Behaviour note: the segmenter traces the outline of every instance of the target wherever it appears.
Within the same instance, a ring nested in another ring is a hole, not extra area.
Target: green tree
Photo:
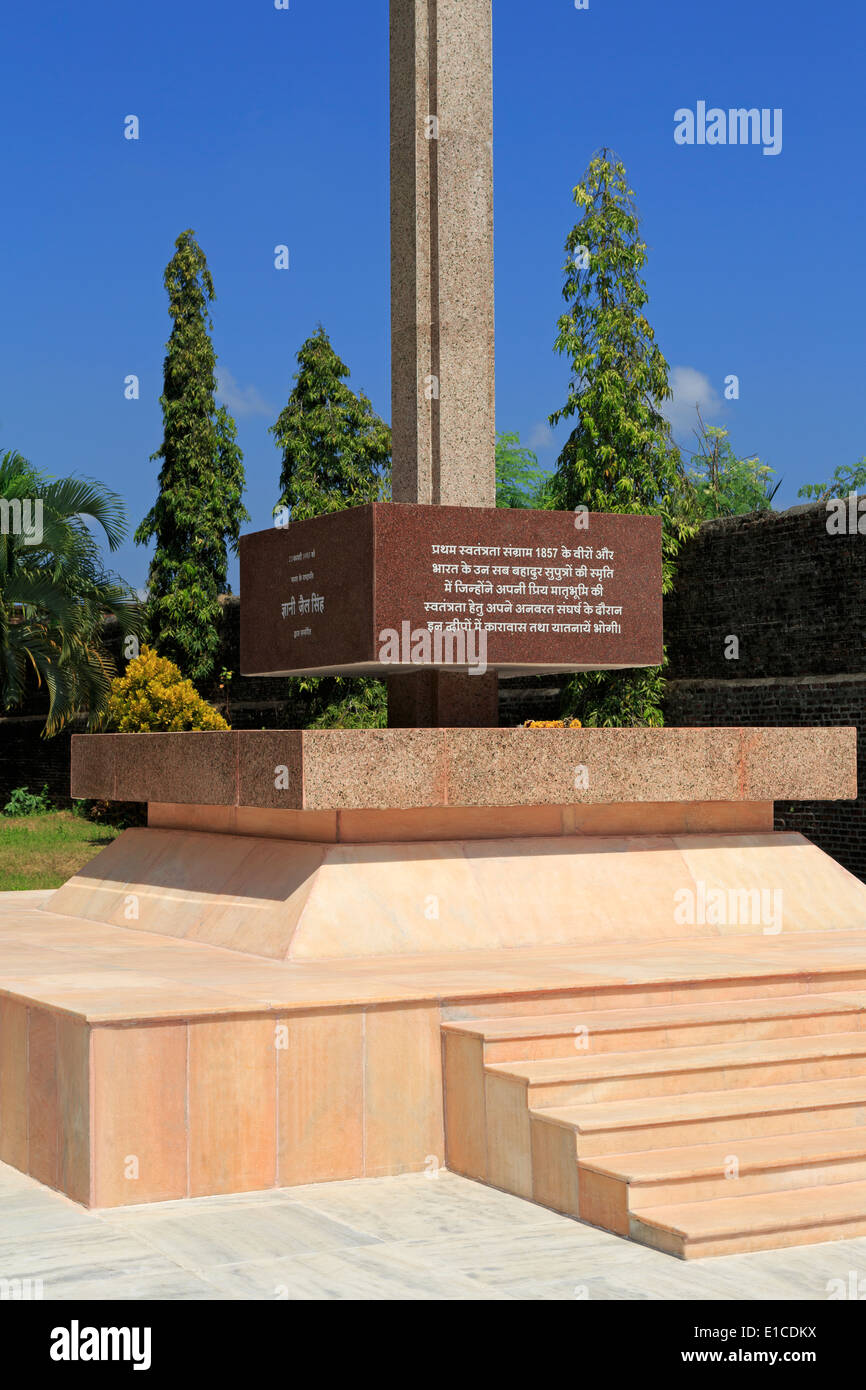
[[[337,677],[307,677],[296,678],[292,680],[293,693],[305,701],[307,708],[307,728],[368,728],[387,727],[388,704],[385,681],[364,677]]]
[[[561,704],[564,718],[576,718],[586,727],[615,727],[662,726],[664,722],[662,708],[666,684],[661,666],[614,671],[590,671],[574,676],[564,688]]]
[[[557,507],[570,509],[585,505],[590,511],[661,515],[663,523],[664,590],[672,586],[675,556],[689,529],[682,515],[683,465],[660,407],[671,395],[668,365],[658,346],[644,310],[649,300],[642,274],[648,251],[641,237],[638,213],[623,164],[604,149],[594,157],[572,196],[582,216],[567,237],[563,292],[567,308],[559,320],[555,350],[570,360],[571,374],[565,404],[550,416],[551,425],[570,418],[576,422],[559,458],[553,488]]]
[[[386,498],[390,484],[391,428],[377,415],[363,390],[358,396],[344,383],[350,370],[337,356],[321,324],[315,334],[304,342],[297,356],[299,368],[289,400],[271,430],[282,456],[279,499],[274,510],[287,507],[293,522]]]
[[[298,370],[289,400],[271,431],[282,454],[279,499],[274,509],[287,508],[293,522],[375,501],[386,500],[390,493],[391,432],[362,391],[358,396],[344,383],[351,373],[335,352],[322,325],[298,350]],[[381,727],[387,725],[387,692],[384,682],[368,678],[329,677],[325,678],[296,678],[290,681],[290,692],[308,705],[308,726],[336,728]]]
[[[706,425],[698,409],[698,427],[695,431],[698,446],[692,457],[687,476],[690,487],[690,501],[699,520],[771,510],[773,501],[781,483],[781,479],[771,486],[773,470],[756,456],[741,458],[734,452],[727,429]]]
[[[105,616],[116,617],[122,637],[140,631],[141,617],[135,594],[123,581],[103,568],[98,541],[87,523],[99,526],[110,550],[115,551],[127,535],[123,500],[101,484],[79,478],[47,479],[16,451],[0,456],[0,499],[3,503],[0,530],[0,707],[11,711],[23,701],[29,672],[47,690],[49,703],[45,734],[54,734],[78,714],[86,711],[89,728],[98,728],[104,721],[115,666],[103,639]]]
[[[641,239],[639,217],[624,165],[604,148],[593,159],[572,197],[582,215],[567,237],[563,287],[566,309],[559,319],[555,350],[570,361],[571,372],[565,404],[550,416],[552,426],[565,419],[576,422],[559,457],[552,487],[556,507],[660,516],[662,520],[662,584],[666,594],[673,585],[675,559],[683,541],[693,530],[682,503],[688,488],[682,462],[661,407],[672,395],[667,364],[645,312],[649,298],[642,273],[647,260],[647,244]],[[595,672],[574,676],[564,691],[562,713],[588,724],[661,724],[662,668],[647,671]]]
[[[553,505],[550,474],[539,466],[537,456],[532,450],[521,445],[519,434],[514,432],[497,435],[495,455],[496,471],[496,506],[502,508],[548,508]]]
[[[209,335],[213,327],[208,308],[216,296],[206,258],[190,229],[179,235],[164,277],[173,326],[167,346],[161,402],[164,425],[163,443],[152,459],[162,459],[157,500],[134,534],[137,544],[157,543],[150,563],[147,608],[148,632],[157,651],[175,661],[187,677],[201,681],[211,676],[219,644],[220,594],[227,592],[228,552],[236,553],[242,524],[249,519],[242,502],[244,486],[243,454],[237,444],[235,423],[224,407],[216,404],[216,355]]]
[[[866,456],[863,456],[856,465],[838,467],[828,483],[805,485],[799,489],[797,496],[822,501],[847,497],[852,492],[858,494],[866,490]]]

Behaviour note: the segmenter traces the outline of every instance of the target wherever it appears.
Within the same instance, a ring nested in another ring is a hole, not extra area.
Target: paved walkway
[[[6,1166],[0,1164],[0,1280],[42,1280],[44,1299],[200,1300],[227,1299],[281,1300],[613,1300],[748,1299],[826,1300],[835,1289],[857,1286],[866,1298],[866,1239],[684,1263],[446,1172],[338,1183],[250,1195],[210,1198],[90,1213]]]

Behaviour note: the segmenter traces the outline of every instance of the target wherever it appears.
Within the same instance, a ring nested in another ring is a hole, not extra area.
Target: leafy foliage
[[[819,501],[825,501],[847,497],[852,492],[856,494],[866,491],[866,455],[853,466],[839,466],[828,483],[805,485],[799,489],[798,496]]]
[[[671,396],[668,364],[660,351],[644,311],[649,298],[641,274],[647,259],[647,247],[640,235],[638,215],[624,166],[605,149],[594,157],[572,197],[583,215],[567,237],[563,292],[568,309],[559,319],[555,349],[571,361],[571,377],[565,404],[549,418],[553,426],[567,418],[577,421],[560,455],[553,485],[556,507],[568,509],[584,506],[591,511],[661,515],[663,523],[664,590],[669,591],[673,581],[673,561],[690,528],[682,515],[683,466],[659,406]]]
[[[661,667],[613,671],[586,672],[575,675],[564,688],[561,703],[564,717],[577,718],[586,727],[611,727],[662,726],[665,683]]]
[[[690,500],[699,520],[771,510],[773,501],[781,483],[781,479],[771,486],[773,470],[756,456],[741,458],[734,453],[727,429],[706,425],[698,410],[697,449],[693,455],[687,477],[691,490]]]
[[[308,728],[387,728],[387,690],[384,681],[367,678],[326,677],[322,678],[296,678],[295,691],[309,700]]]
[[[147,803],[133,802],[122,802],[92,799],[80,799],[73,803],[72,812],[76,817],[100,826],[111,827],[117,831],[133,827],[142,827],[147,825]]]
[[[87,712],[89,728],[99,728],[104,718],[110,684],[117,670],[102,637],[105,616],[116,617],[122,636],[140,631],[141,617],[134,593],[120,578],[104,569],[97,541],[87,522],[99,526],[112,552],[118,548],[126,534],[124,505],[120,497],[97,482],[79,478],[47,479],[16,451],[8,451],[0,457],[0,496],[9,502],[42,501],[42,524],[26,535],[4,526],[0,531],[0,709],[14,709],[24,700],[28,671],[48,690],[49,706],[44,734],[51,736],[81,712]]]
[[[8,817],[30,816],[45,814],[53,809],[48,787],[45,783],[41,792],[31,793],[27,787],[16,788],[11,792],[10,799],[3,809],[3,814]]]
[[[224,406],[216,406],[216,356],[209,335],[212,325],[208,309],[216,294],[205,256],[190,229],[179,235],[164,277],[173,326],[164,363],[164,385],[161,399],[164,427],[163,444],[152,457],[162,460],[157,500],[134,534],[137,544],[157,541],[150,565],[147,613],[149,634],[158,649],[175,660],[192,679],[205,680],[212,673],[219,642],[220,594],[227,592],[228,553],[237,551],[241,526],[249,517],[242,503],[244,484],[243,455],[236,442],[236,425]]]
[[[496,506],[502,508],[536,509],[547,508],[553,506],[550,474],[539,466],[537,456],[532,450],[521,445],[518,432],[497,435],[495,456],[496,464]]]
[[[593,512],[660,515],[662,522],[663,591],[672,589],[676,557],[683,541],[697,529],[683,502],[688,490],[682,461],[660,407],[671,395],[668,364],[658,347],[645,312],[649,297],[642,274],[648,255],[624,165],[604,149],[594,157],[572,196],[582,215],[567,238],[563,293],[567,308],[559,320],[555,349],[570,360],[571,375],[565,404],[550,416],[552,426],[567,418],[576,422],[559,458],[552,486],[555,507],[572,509],[582,506]],[[664,683],[661,667],[613,672],[591,672],[574,675],[563,692],[562,716],[579,718],[587,728],[661,724]]]
[[[376,415],[366,394],[356,395],[345,383],[351,372],[336,354],[322,325],[317,332],[302,345],[297,357],[299,368],[289,400],[271,430],[282,453],[279,506],[288,508],[293,522],[386,498],[390,483],[391,428]]]
[[[292,522],[387,498],[390,494],[391,428],[376,415],[366,394],[355,395],[345,383],[351,372],[336,354],[322,325],[300,348],[297,359],[299,368],[288,402],[271,431],[282,454],[279,500],[274,510],[288,508]],[[367,678],[303,678],[291,679],[289,691],[308,705],[307,726],[323,728],[385,727],[387,723],[387,692],[384,682]]]
[[[138,657],[129,663],[125,673],[113,681],[109,703],[110,727],[117,732],[187,731],[194,730],[225,730],[229,727],[222,715],[203,699],[190,680],[184,678],[176,665],[145,645]]]

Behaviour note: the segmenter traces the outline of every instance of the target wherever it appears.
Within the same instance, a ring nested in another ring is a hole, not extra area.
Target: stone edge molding
[[[855,728],[724,728],[556,729],[415,729],[246,731],[79,735],[72,738],[71,796],[78,798],[302,811],[572,805],[653,802],[764,802],[794,800],[841,801],[857,799],[857,732]]]

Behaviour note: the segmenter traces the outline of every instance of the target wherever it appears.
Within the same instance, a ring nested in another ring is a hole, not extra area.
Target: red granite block
[[[249,535],[241,539],[241,670],[249,675],[350,672],[386,675],[416,670],[420,664],[463,671],[479,663],[477,648],[457,650],[451,639],[486,633],[486,666],[503,673],[561,671],[657,665],[662,660],[661,523],[658,517],[378,503]],[[419,636],[432,643],[437,636],[445,644],[426,653]]]
[[[194,732],[127,734],[114,736],[115,799],[122,801],[154,801],[194,804],[235,805],[237,799],[236,736],[232,731],[221,732]]]

